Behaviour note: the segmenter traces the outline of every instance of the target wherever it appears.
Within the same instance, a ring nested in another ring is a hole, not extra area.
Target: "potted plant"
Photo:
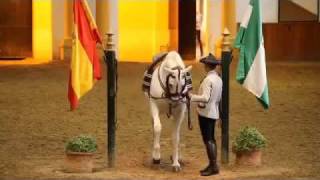
[[[255,128],[250,127],[246,127],[241,129],[233,144],[233,151],[236,155],[236,164],[241,165],[257,166],[261,165],[261,160],[262,152],[261,150],[266,147],[266,140],[264,136]]]
[[[69,140],[66,144],[66,151],[65,166],[65,170],[66,172],[77,173],[91,173],[93,170],[93,156],[97,149],[97,146],[96,141],[93,137],[85,135],[81,135]]]

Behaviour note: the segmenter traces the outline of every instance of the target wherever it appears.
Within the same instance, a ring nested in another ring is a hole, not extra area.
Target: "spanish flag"
[[[100,64],[99,59],[96,48],[97,43],[102,43],[97,27],[86,0],[74,0],[73,8],[74,14],[74,33],[72,49],[72,55],[70,71],[69,84],[68,97],[70,102],[71,110],[77,109],[79,99],[89,91],[93,86],[96,80],[101,80],[101,75]]]

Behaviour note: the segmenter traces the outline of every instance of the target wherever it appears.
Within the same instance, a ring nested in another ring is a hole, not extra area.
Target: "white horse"
[[[179,152],[180,131],[181,125],[184,119],[187,108],[186,101],[187,103],[187,97],[186,97],[191,85],[191,77],[189,73],[193,67],[191,65],[186,68],[183,61],[178,53],[174,51],[171,52],[169,52],[163,60],[161,64],[156,67],[152,75],[150,86],[150,91],[147,95],[150,103],[150,109],[153,120],[154,139],[152,155],[154,164],[159,164],[161,156],[160,155],[160,136],[162,127],[159,114],[163,112],[164,109],[159,107],[165,107],[164,113],[168,113],[173,116],[174,121],[175,125],[172,136],[173,144],[172,164],[173,170],[176,172],[182,170],[179,161]],[[186,83],[190,81],[190,84]],[[188,127],[191,129],[191,125]]]

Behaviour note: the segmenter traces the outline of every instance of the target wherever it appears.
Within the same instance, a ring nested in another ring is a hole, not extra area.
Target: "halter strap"
[[[161,66],[162,68],[162,63],[161,63],[158,69],[158,78],[160,85],[165,93],[167,93],[166,90],[166,88],[161,79],[160,72]]]
[[[185,94],[184,93],[186,87],[187,89],[187,79],[185,76],[185,83],[182,87],[180,92],[177,91],[176,93],[172,94],[171,94],[169,89],[168,86],[169,79],[172,75],[169,74],[166,78],[166,80],[165,84],[163,83],[161,78],[160,71],[162,67],[162,62],[158,68],[158,78],[160,85],[164,92],[164,94],[162,94],[161,98],[167,98],[171,100],[172,101],[179,101],[185,97],[187,95]],[[181,70],[181,67],[177,66],[171,69],[175,70]],[[176,96],[179,98],[176,100],[171,97],[175,97]]]

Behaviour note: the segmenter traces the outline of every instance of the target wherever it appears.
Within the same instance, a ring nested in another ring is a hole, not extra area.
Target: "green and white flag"
[[[239,83],[249,91],[254,94],[257,98],[262,104],[265,109],[269,108],[269,101],[267,80],[266,69],[266,63],[264,43],[262,31],[262,21],[260,7],[260,0],[251,0],[249,5],[242,20],[239,31],[236,38],[235,43],[235,47],[240,49],[239,60],[236,79]]]

